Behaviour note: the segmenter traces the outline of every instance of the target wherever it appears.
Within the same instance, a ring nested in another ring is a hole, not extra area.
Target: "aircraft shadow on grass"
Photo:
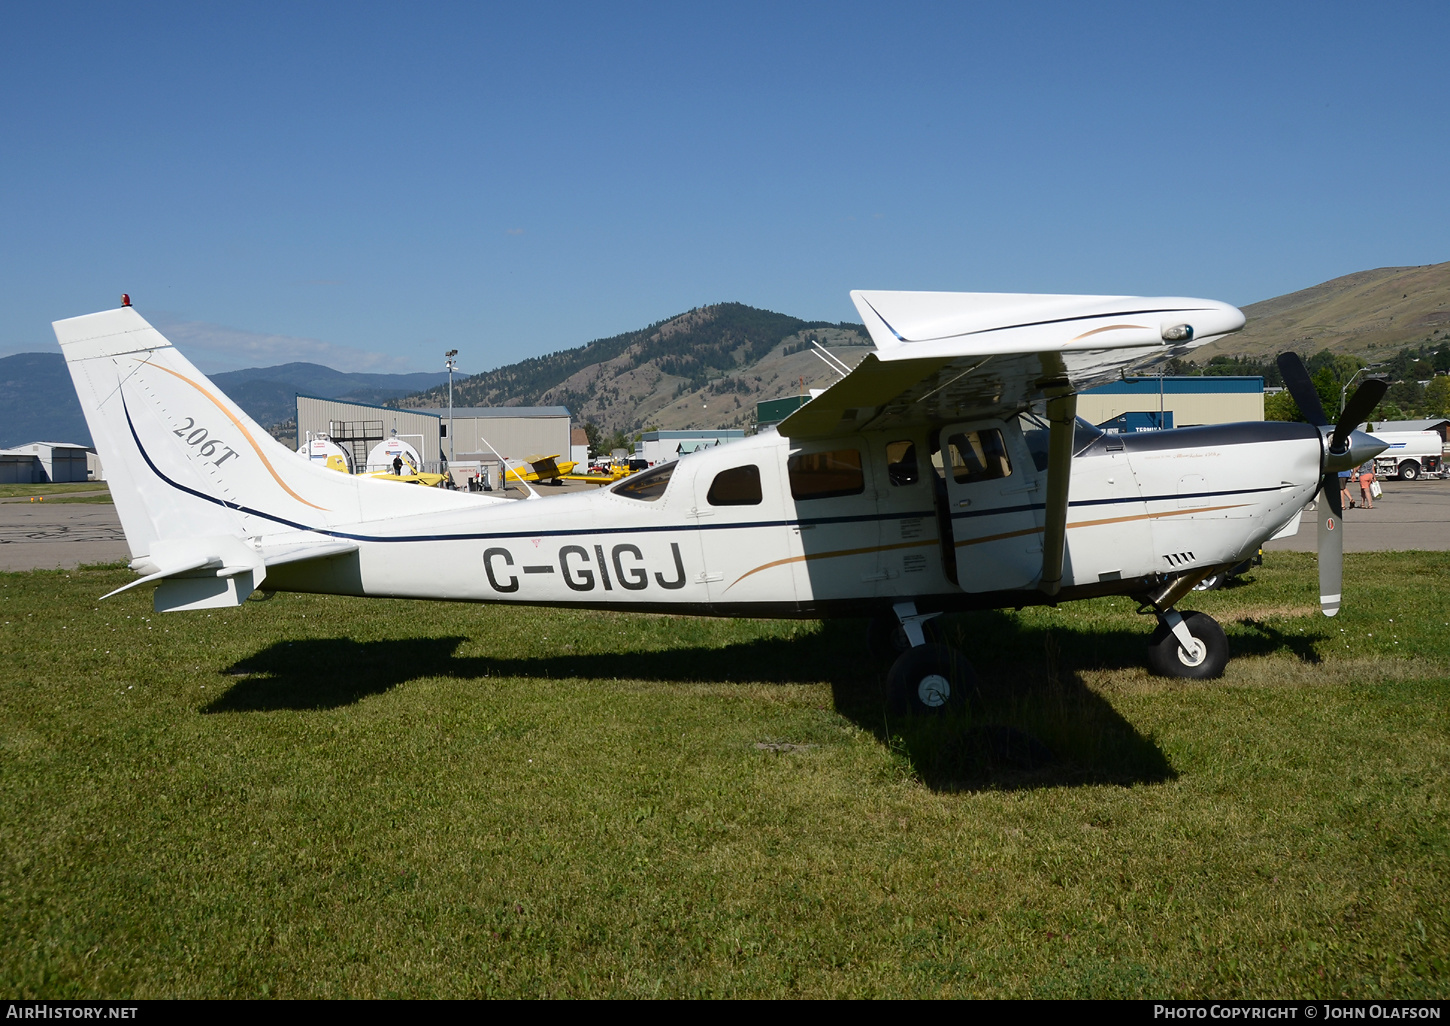
[[[276,643],[224,669],[223,674],[240,680],[203,709],[204,713],[339,709],[412,680],[437,677],[479,682],[490,678],[619,679],[667,682],[800,684],[830,682],[835,710],[905,757],[923,783],[937,790],[1021,789],[1100,783],[1130,784],[1170,782],[1178,776],[1161,749],[1086,685],[1078,670],[1141,667],[1147,631],[1024,627],[1011,613],[991,611],[958,615],[943,622],[943,634],[974,662],[979,688],[964,710],[941,717],[897,716],[888,709],[885,664],[866,657],[860,621],[825,621],[818,631],[787,639],[766,639],[714,648],[695,647],[624,653],[546,653],[518,658],[457,655],[467,638],[458,636],[365,642],[339,637]],[[1250,619],[1232,639],[1236,655],[1292,651],[1301,659],[1315,662],[1314,637],[1288,635]]]

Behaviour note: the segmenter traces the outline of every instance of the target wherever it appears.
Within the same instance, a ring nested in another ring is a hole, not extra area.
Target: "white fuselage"
[[[1045,434],[1035,437],[1032,423],[1015,419],[950,425],[937,432],[887,431],[802,443],[768,432],[678,460],[663,490],[651,499],[630,498],[628,485],[536,501],[482,504],[327,528],[323,533],[357,542],[357,552],[278,568],[268,573],[268,588],[365,595],[749,615],[814,615],[855,612],[910,599],[924,608],[1021,605],[1049,600],[1035,589],[1041,576],[1045,483]],[[1236,562],[1296,517],[1318,487],[1323,443],[1309,426],[1250,423],[1127,436],[1098,436],[1072,462],[1062,599],[1105,593],[1136,593],[1158,580],[1196,568]]]

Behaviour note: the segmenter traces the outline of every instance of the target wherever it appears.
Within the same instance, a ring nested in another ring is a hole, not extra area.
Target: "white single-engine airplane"
[[[1112,594],[1134,596],[1159,624],[1149,643],[1150,664],[1161,675],[1217,677],[1230,657],[1225,634],[1209,616],[1174,608],[1207,575],[1238,563],[1273,535],[1291,533],[1305,504],[1320,490],[1321,598],[1327,616],[1338,611],[1341,567],[1337,471],[1372,458],[1384,445],[1354,428],[1383,396],[1383,382],[1366,382],[1331,427],[1297,356],[1281,357],[1289,389],[1313,424],[1256,422],[1109,436],[1075,418],[1076,394],[1147,358],[1168,358],[1243,327],[1244,315],[1231,305],[1194,299],[1012,294],[852,292],[876,349],[842,379],[771,430],[630,476],[611,488],[538,502],[398,486],[313,466],[273,440],[129,306],[54,323],[114,498],[141,585],[154,582],[156,611],[238,606],[254,589],[758,617],[873,616],[875,634],[900,651],[888,677],[895,703],[926,712],[960,702],[972,671],[956,651],[928,639],[927,620],[956,608],[1018,607]]]

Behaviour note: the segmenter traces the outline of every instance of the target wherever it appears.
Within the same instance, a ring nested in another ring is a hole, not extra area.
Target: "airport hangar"
[[[1077,415],[1110,432],[1130,432],[1264,419],[1264,382],[1260,376],[1154,376],[1130,377],[1081,392],[1077,400]],[[757,424],[760,430],[775,426],[811,398],[807,395],[757,402]]]
[[[564,406],[533,407],[511,406],[488,408],[456,407],[452,412],[453,438],[449,437],[449,409],[405,409],[297,394],[296,399],[297,438],[295,448],[323,434],[350,452],[356,470],[364,470],[369,452],[380,443],[395,436],[416,448],[425,465],[422,469],[441,473],[445,463],[455,474],[487,471],[491,485],[498,486],[500,457],[517,462],[534,455],[558,455],[563,459],[571,458],[571,412]]]
[[[14,448],[0,449],[0,483],[50,483],[83,482],[90,480],[104,480],[94,450],[72,443],[38,441]]]

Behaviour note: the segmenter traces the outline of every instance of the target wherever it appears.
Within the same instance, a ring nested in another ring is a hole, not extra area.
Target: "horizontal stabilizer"
[[[357,542],[300,532],[294,535],[268,537],[263,541],[250,543],[233,537],[198,538],[180,542],[159,542],[152,553],[133,561],[131,566],[145,575],[103,596],[102,600],[144,584],[159,583],[154,604],[157,611],[225,607],[239,604],[264,581],[269,567],[357,552]]]
[[[358,550],[358,543],[345,539],[321,538],[314,535],[298,539],[269,538],[260,546],[260,552],[267,567],[347,554]]]
[[[172,566],[168,566],[137,579],[100,597],[98,601],[106,599],[136,587],[174,576],[209,567],[222,567],[221,559],[209,556],[202,556]]]

